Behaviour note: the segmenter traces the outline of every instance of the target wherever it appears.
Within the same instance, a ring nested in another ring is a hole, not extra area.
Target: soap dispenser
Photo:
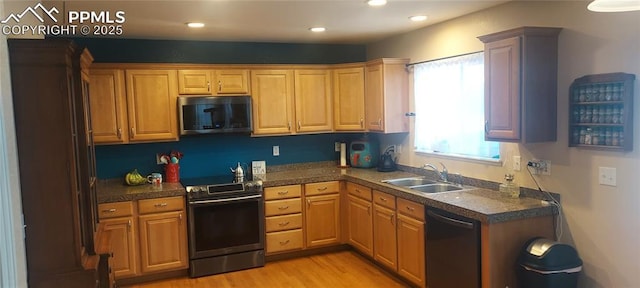
[[[499,189],[500,192],[503,196],[513,198],[519,198],[520,194],[520,188],[517,184],[513,182],[514,176],[513,174],[508,173],[506,174],[505,175],[505,183],[500,184]]]

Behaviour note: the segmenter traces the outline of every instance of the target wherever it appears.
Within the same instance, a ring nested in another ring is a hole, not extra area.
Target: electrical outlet
[[[279,146],[273,146],[273,156],[278,156],[280,155],[280,151]]]
[[[537,175],[545,175],[550,176],[551,174],[551,162],[548,160],[532,159],[532,160],[528,162],[528,166],[534,167],[533,168],[532,174]]]
[[[334,143],[335,147],[334,145],[334,150],[335,152],[339,152],[341,150],[340,145],[341,147],[341,143],[340,142],[336,142]]]
[[[402,153],[401,149],[402,151],[402,145],[398,144],[395,148],[396,148],[395,152],[396,154],[400,154]]]
[[[157,153],[159,154],[156,154],[156,164],[161,165],[159,164],[164,164],[162,163],[160,158],[161,154]]]
[[[521,169],[521,157],[519,156],[513,156],[512,169],[515,171],[520,171]]]

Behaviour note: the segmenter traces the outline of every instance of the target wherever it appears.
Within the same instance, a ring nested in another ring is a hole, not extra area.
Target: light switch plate
[[[513,165],[512,169],[515,171],[520,171],[521,169],[521,157],[519,156],[513,156],[513,160],[512,165]]]
[[[279,156],[280,152],[279,150],[279,146],[273,146],[273,156]]]
[[[616,172],[616,168],[608,167],[599,167],[599,184],[602,185],[613,186],[617,186]]]

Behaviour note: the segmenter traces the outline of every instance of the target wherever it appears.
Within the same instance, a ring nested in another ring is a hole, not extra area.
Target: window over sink
[[[500,160],[500,142],[484,141],[484,56],[482,51],[443,59],[414,64],[414,91],[416,116],[415,117],[415,136],[414,144],[416,152],[443,155],[478,160],[496,162]]]

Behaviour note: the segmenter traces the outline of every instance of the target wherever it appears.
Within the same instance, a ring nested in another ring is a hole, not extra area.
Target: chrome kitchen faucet
[[[446,182],[448,182],[448,171],[445,165],[441,162],[439,163],[442,165],[443,169],[442,171],[439,171],[437,167],[433,165],[428,163],[426,164],[424,164],[423,169],[431,168],[432,170],[436,172],[441,180],[441,181]]]

